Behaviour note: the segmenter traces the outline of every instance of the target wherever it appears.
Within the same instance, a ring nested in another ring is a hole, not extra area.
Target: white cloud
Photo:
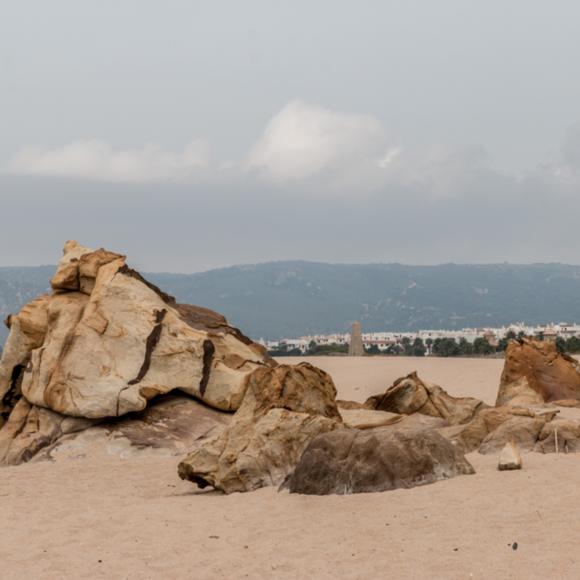
[[[210,165],[206,143],[193,140],[180,152],[168,151],[154,145],[130,149],[116,149],[107,142],[95,140],[79,140],[57,148],[25,148],[13,157],[7,168],[13,173],[132,183],[211,183],[235,189],[239,183],[257,187],[266,183],[269,191],[327,198],[371,197],[418,198],[432,202],[467,197],[490,198],[510,190],[512,196],[519,195],[526,189],[558,191],[575,195],[580,181],[580,126],[571,129],[556,159],[521,175],[501,172],[492,165],[481,147],[452,147],[442,144],[427,146],[404,147],[390,139],[377,119],[370,116],[338,111],[300,101],[291,101],[270,119],[257,142],[240,158],[229,161],[214,159]]]
[[[95,140],[79,140],[61,147],[46,149],[29,147],[22,150],[12,159],[9,168],[13,173],[83,178],[105,181],[135,183],[158,182],[180,182],[189,181],[195,177],[199,170],[207,166],[208,162],[207,146],[201,141],[192,141],[180,152],[165,151],[154,145],[147,145],[138,149],[115,150],[106,142]]]
[[[354,166],[361,162],[365,163],[377,155],[383,146],[384,138],[381,124],[374,117],[336,111],[294,100],[287,105],[269,121],[262,135],[247,157],[245,166],[259,172],[262,176],[278,182],[306,179]]]

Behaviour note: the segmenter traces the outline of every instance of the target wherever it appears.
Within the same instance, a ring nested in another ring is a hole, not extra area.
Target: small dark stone
[[[514,551],[518,549],[518,544],[519,543],[515,542],[512,544],[512,548]]]

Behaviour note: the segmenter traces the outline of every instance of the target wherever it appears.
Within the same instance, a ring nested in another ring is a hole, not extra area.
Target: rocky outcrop
[[[429,429],[403,429],[397,426],[362,431],[345,429],[319,435],[310,442],[293,473],[283,485],[292,493],[298,493],[319,495],[376,492],[423,485],[465,474],[474,474],[474,469],[459,450],[437,432]]]
[[[532,398],[530,390],[537,394],[541,403],[555,402],[561,400],[580,400],[580,367],[578,361],[568,355],[557,352],[555,343],[546,341],[538,341],[530,339],[524,339],[517,341],[510,341],[506,350],[504,367],[496,403],[497,406],[508,404],[512,399],[517,397]]]
[[[10,332],[0,363],[0,394],[2,422],[8,421],[0,436],[0,440],[17,437],[21,442],[10,442],[4,461],[14,462],[16,457],[28,458],[34,450],[51,444],[65,433],[58,425],[70,423],[71,418],[101,421],[143,411],[151,400],[174,391],[183,392],[218,410],[235,412],[245,395],[247,377],[256,369],[276,366],[262,347],[254,343],[215,312],[196,306],[179,304],[128,266],[124,256],[104,250],[91,250],[73,242],[66,243],[63,256],[51,281],[53,294],[39,297],[7,320]],[[35,445],[21,441],[28,428],[12,430],[15,424],[19,424],[25,415],[29,424],[35,416],[43,427],[35,434]]]
[[[365,407],[376,410],[380,410],[400,414],[410,415],[416,413],[444,419],[451,424],[462,424],[468,422],[481,410],[487,407],[483,402],[477,399],[467,397],[459,398],[453,397],[440,387],[424,381],[419,378],[416,371],[399,379],[383,394],[370,397],[365,403]]]
[[[280,484],[295,466],[309,441],[318,434],[344,427],[336,403],[336,390],[330,376],[312,365],[303,363],[295,366],[281,365],[275,368],[258,368],[248,378],[248,386],[243,403],[234,416],[229,426],[218,436],[198,447],[180,463],[178,469],[180,477],[191,481],[202,487],[211,486],[227,493],[252,490],[265,486]]]
[[[410,426],[411,419],[417,427],[430,427],[436,430],[464,453],[478,450],[482,453],[496,453],[510,441],[516,442],[523,451],[533,450],[545,425],[554,419],[558,409],[544,405],[538,394],[530,388],[526,377],[521,377],[511,383],[504,393],[511,393],[504,406],[491,407],[477,399],[466,397],[452,397],[442,388],[420,379],[416,372],[399,379],[383,394],[370,397],[365,404],[366,408],[401,414],[406,417],[400,424],[401,429]],[[426,423],[426,419],[439,422],[430,424]]]

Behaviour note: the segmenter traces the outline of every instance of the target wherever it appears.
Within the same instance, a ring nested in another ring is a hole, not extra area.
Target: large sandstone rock
[[[513,398],[528,399],[534,398],[530,391],[539,395],[539,401],[543,403],[565,400],[580,400],[580,367],[577,361],[571,357],[557,352],[555,343],[528,339],[523,339],[519,341],[510,341],[506,350],[505,362],[496,403],[497,406],[508,404]]]
[[[370,397],[365,404],[367,408],[409,415],[416,413],[444,419],[450,424],[462,424],[471,420],[481,410],[487,407],[482,401],[468,397],[457,398],[449,395],[445,390],[438,386],[424,381],[419,378],[416,372],[410,374],[395,381],[393,385],[383,394]]]
[[[459,450],[437,432],[430,429],[401,429],[398,424],[388,427],[365,430],[345,429],[322,434],[313,439],[304,452],[296,468],[283,485],[292,493],[314,494],[318,495],[375,492],[418,486],[461,475],[474,473],[474,469]]]
[[[0,364],[0,398],[4,403],[4,413],[8,413],[21,392],[29,403],[67,416],[101,419],[144,410],[151,398],[179,389],[218,409],[232,411],[238,408],[245,393],[246,378],[254,369],[276,365],[263,349],[227,323],[220,314],[198,307],[179,304],[128,267],[123,256],[104,250],[93,251],[69,241],[51,284],[55,292],[30,303],[8,320],[11,330]]]
[[[248,386],[243,403],[230,424],[220,435],[211,439],[197,448],[180,463],[178,470],[180,477],[191,481],[202,487],[211,486],[227,493],[253,490],[260,487],[280,484],[297,463],[305,447],[314,436],[343,426],[336,402],[336,390],[330,376],[312,365],[303,363],[295,366],[283,365],[273,368],[257,368],[248,379]]]

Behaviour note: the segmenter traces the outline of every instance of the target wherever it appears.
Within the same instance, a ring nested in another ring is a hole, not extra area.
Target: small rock
[[[512,544],[512,548],[514,551],[518,549],[518,544],[519,543],[515,542]]]
[[[518,470],[522,468],[522,459],[519,450],[515,444],[509,441],[504,447],[500,455],[498,465],[498,470],[502,471],[505,470]]]

